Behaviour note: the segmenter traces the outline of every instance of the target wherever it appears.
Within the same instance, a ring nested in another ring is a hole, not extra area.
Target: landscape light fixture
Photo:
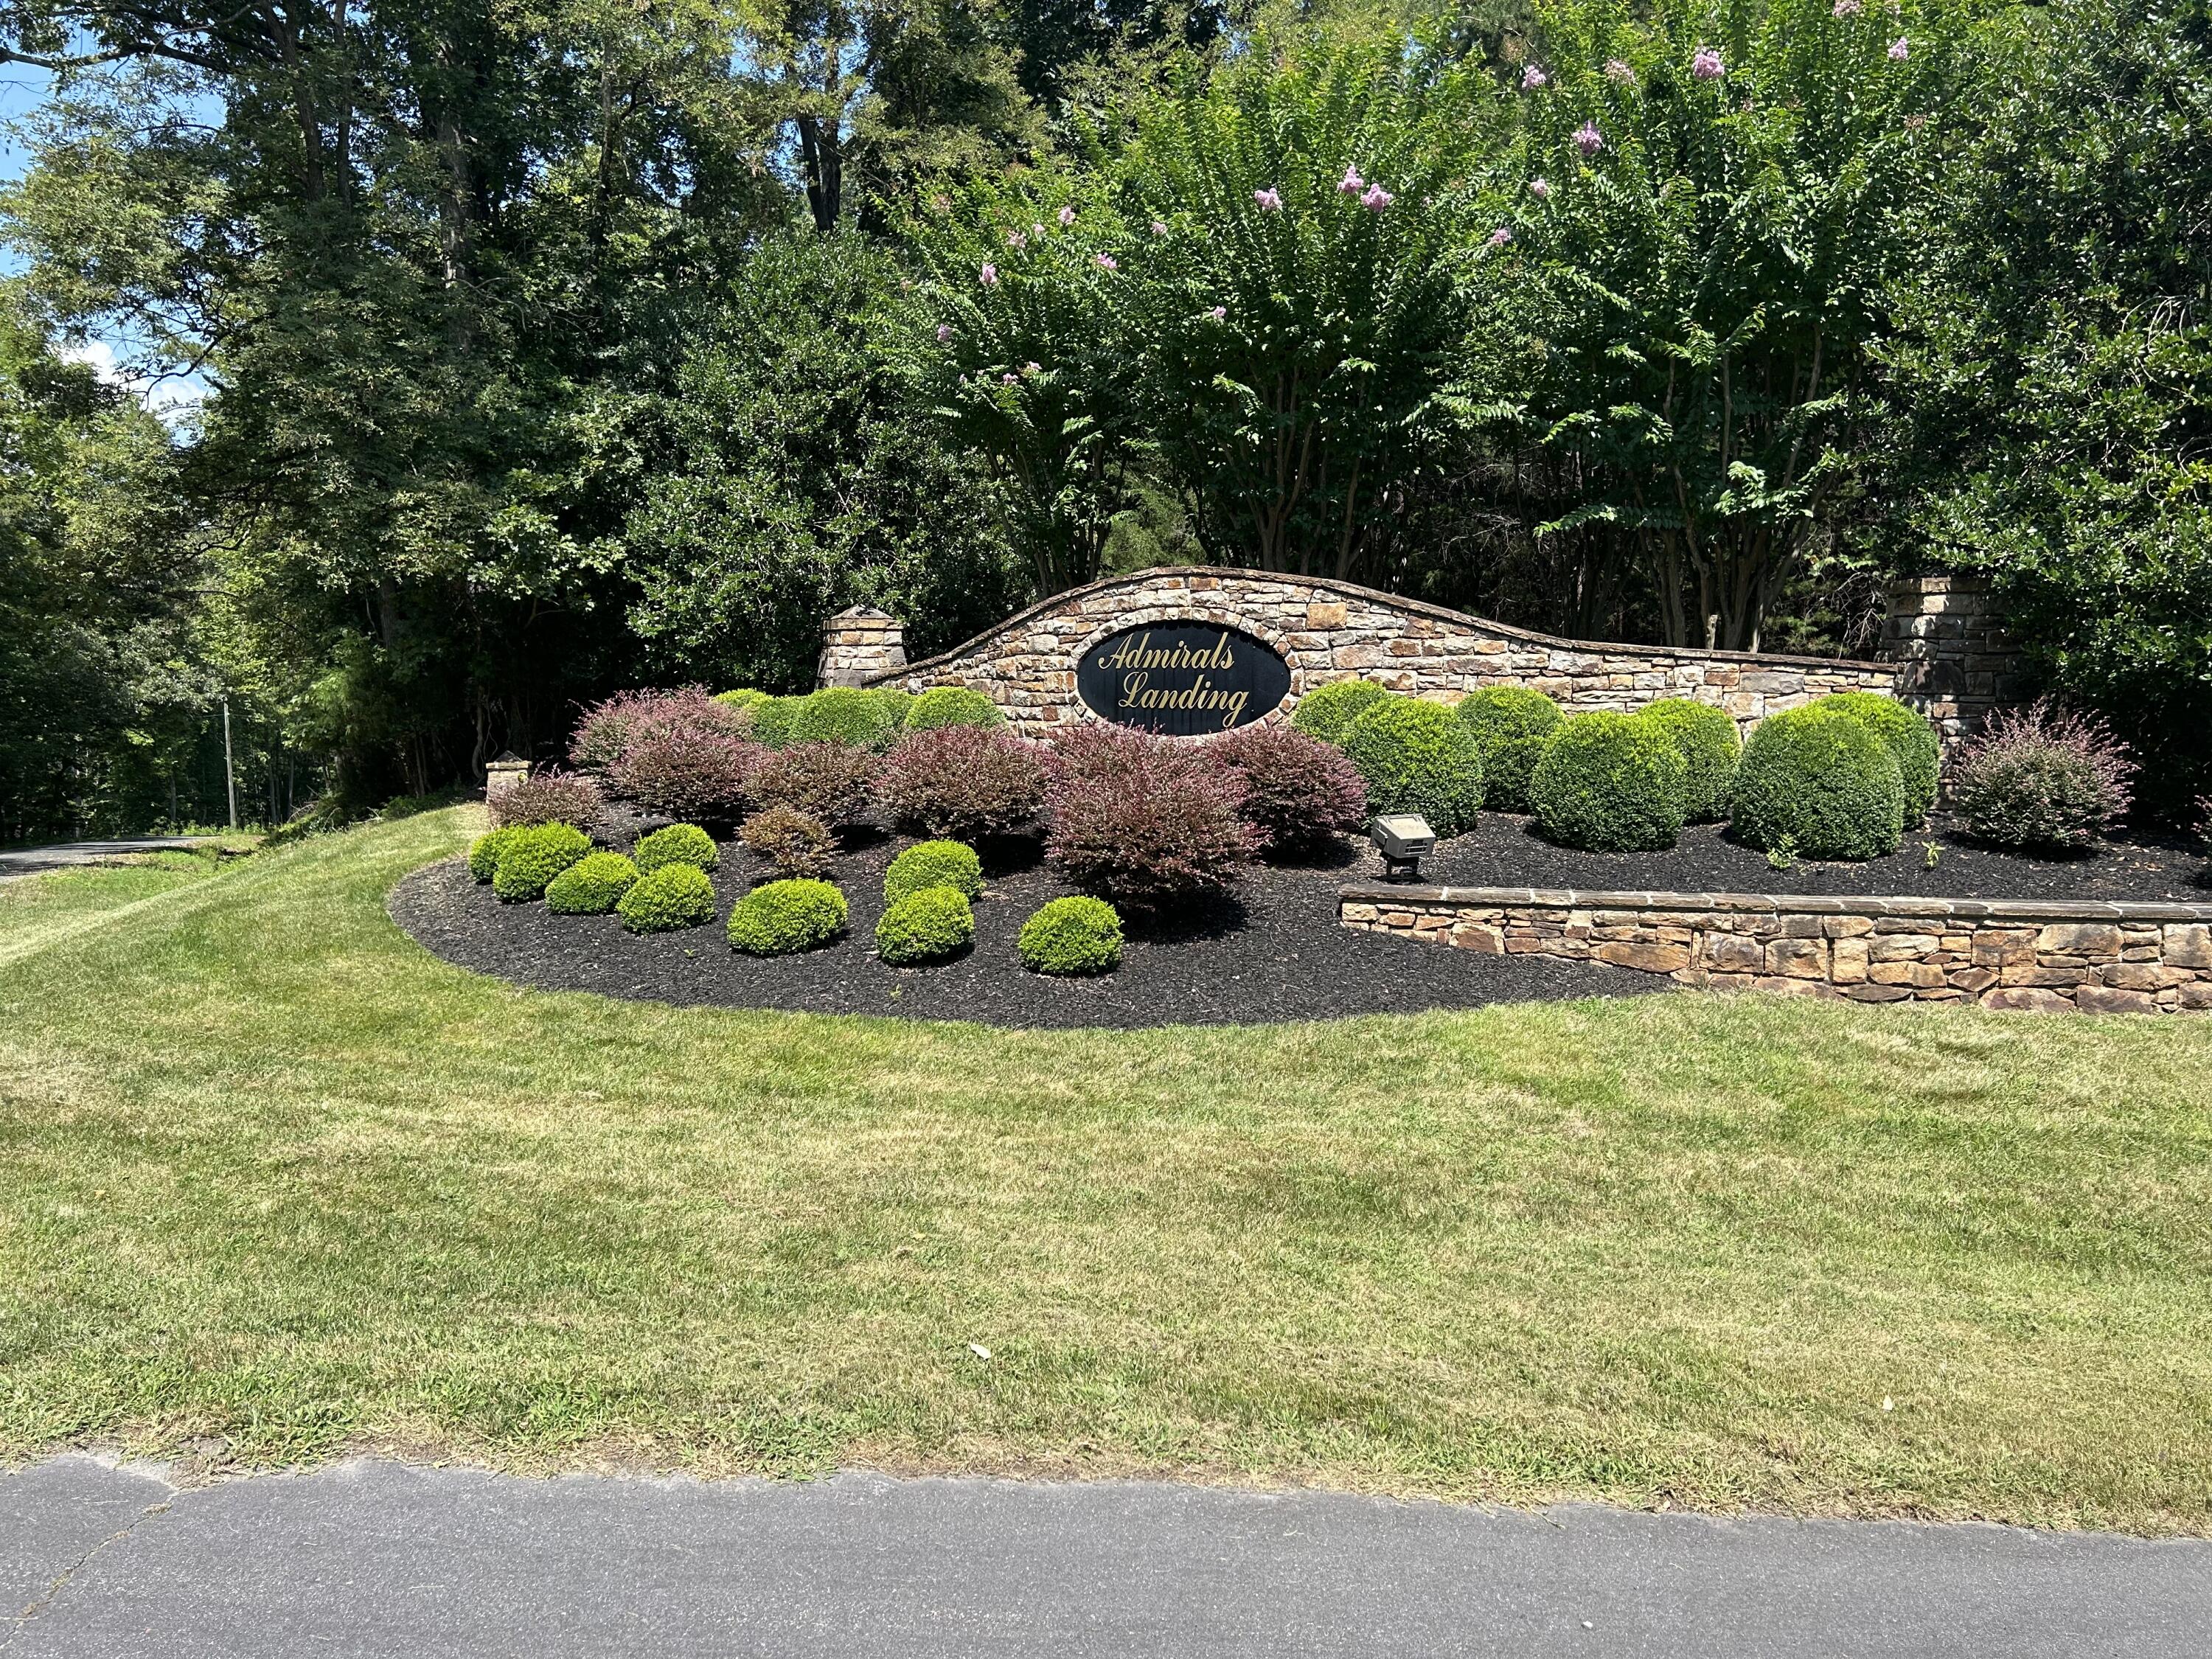
[[[1388,814],[1376,817],[1370,825],[1370,836],[1386,865],[1385,878],[1395,880],[1418,880],[1419,858],[1433,851],[1437,837],[1426,820],[1417,814]]]

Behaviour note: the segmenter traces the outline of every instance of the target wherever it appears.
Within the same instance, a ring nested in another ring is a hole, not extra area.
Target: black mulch
[[[905,840],[882,839],[848,852],[835,875],[852,908],[847,937],[821,951],[762,961],[738,956],[725,944],[720,921],[679,933],[635,938],[613,917],[556,916],[540,904],[502,904],[457,860],[428,866],[403,880],[390,901],[394,920],[427,948],[448,961],[526,985],[683,1004],[971,1021],[1006,1027],[1115,1027],[1287,1022],[1547,999],[1644,994],[1669,988],[1666,979],[1632,970],[1534,957],[1489,957],[1346,929],[1337,921],[1336,886],[1365,867],[1255,870],[1239,902],[1173,926],[1133,927],[1119,970],[1095,979],[1055,979],[1026,971],[1014,950],[1020,925],[1040,903],[1071,890],[1039,862],[1034,843],[1018,842],[987,849],[987,895],[976,904],[977,942],[963,958],[925,969],[890,969],[872,955],[884,868]],[[727,844],[715,881],[721,915],[762,871],[740,848]]]
[[[1644,854],[1600,854],[1557,847],[1541,839],[1528,819],[1486,812],[1474,832],[1444,844],[1422,866],[1421,880],[1427,884],[1654,891],[1777,893],[1978,898],[2132,900],[2212,903],[2204,855],[2185,840],[2148,837],[2112,842],[2082,858],[2033,859],[1978,846],[1957,825],[1940,818],[1932,829],[1908,833],[1897,854],[1864,863],[1797,863],[1784,870],[1771,868],[1764,854],[1729,841],[1723,825],[1691,826],[1670,851]],[[1924,843],[1938,848],[1936,862],[1929,867]]]

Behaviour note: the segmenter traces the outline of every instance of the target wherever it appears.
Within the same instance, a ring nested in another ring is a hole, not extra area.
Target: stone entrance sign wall
[[[1570,710],[1632,710],[1658,697],[1689,697],[1724,708],[1747,729],[1766,714],[1839,690],[1899,690],[1900,664],[1576,641],[1524,630],[1343,582],[1209,566],[1154,570],[1101,581],[1054,596],[945,653],[911,665],[885,663],[866,682],[920,690],[961,684],[987,692],[1023,734],[1040,738],[1074,721],[1096,718],[1078,690],[1078,663],[1088,650],[1132,629],[1195,622],[1238,631],[1263,641],[1289,668],[1289,694],[1267,719],[1286,720],[1306,691],[1332,681],[1364,678],[1410,694],[1449,702],[1480,686],[1516,683],[1546,691]],[[1925,661],[1947,646],[1937,634],[1902,632]]]

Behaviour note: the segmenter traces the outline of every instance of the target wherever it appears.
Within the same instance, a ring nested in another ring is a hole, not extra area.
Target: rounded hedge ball
[[[492,884],[495,893],[505,902],[526,902],[541,898],[552,880],[592,850],[589,837],[575,827],[558,823],[514,830],[499,852]]]
[[[1382,686],[1363,680],[1349,680],[1322,685],[1306,693],[1300,701],[1291,720],[1293,727],[1323,741],[1341,745],[1351,726],[1362,713],[1392,695]]]
[[[1547,837],[1562,844],[1595,851],[1631,852],[1661,850],[1674,846],[1682,827],[1686,763],[1669,735],[1658,726],[1619,713],[1595,712],[1569,719],[1549,742],[1532,778],[1531,793],[1539,824]]]
[[[471,842],[468,857],[470,872],[477,884],[489,884],[495,878],[499,854],[520,830],[511,826],[495,830],[478,836]]]
[[[720,867],[719,848],[711,836],[701,827],[688,823],[674,823],[639,838],[632,854],[640,873],[647,873],[676,864],[688,865],[706,872]]]
[[[940,959],[957,953],[973,943],[975,925],[969,899],[962,893],[950,887],[930,887],[908,895],[888,907],[875,930],[878,955],[887,964],[906,965]]]
[[[712,919],[716,907],[712,883],[706,873],[693,865],[677,862],[641,875],[624,894],[616,908],[626,930],[636,933],[667,932],[702,925]]]
[[[546,887],[544,897],[548,910],[563,915],[603,915],[611,911],[641,874],[632,860],[621,854],[604,852],[591,854],[562,872]]]
[[[1756,848],[1817,860],[1865,860],[1895,852],[1902,833],[1905,794],[1900,770],[1890,748],[1867,725],[1844,710],[1808,706],[1769,716],[1754,729],[1744,748],[1734,797],[1732,825],[1736,836]]]
[[[1813,707],[1840,709],[1865,724],[1887,744],[1898,763],[1904,792],[1905,823],[1914,826],[1924,821],[1936,803],[1941,776],[1941,741],[1936,727],[1925,717],[1893,696],[1881,692],[1837,692],[1816,700]]]
[[[867,694],[877,701],[887,718],[893,736],[903,727],[915,696],[902,688],[891,686],[866,688]]]
[[[951,726],[970,726],[986,729],[1000,729],[1006,724],[1003,713],[988,696],[972,688],[947,686],[927,689],[914,699],[906,714],[904,724],[908,731],[933,730]]]
[[[911,894],[935,886],[951,887],[971,901],[981,896],[983,886],[981,862],[974,848],[954,840],[937,840],[915,843],[894,857],[885,872],[884,890],[886,903],[894,903]]]
[[[768,748],[779,750],[789,744],[789,724],[801,698],[771,696],[749,705],[752,720],[750,737]]]
[[[1451,708],[1409,697],[1389,696],[1372,704],[1352,722],[1341,746],[1366,783],[1370,814],[1415,813],[1424,817],[1438,838],[1454,837],[1473,829],[1484,799],[1480,753],[1473,732]]]
[[[751,688],[738,688],[716,694],[714,700],[726,706],[744,710],[750,709],[772,700],[769,694]]]
[[[1565,716],[1553,699],[1530,688],[1503,685],[1481,688],[1471,692],[1455,706],[1458,715],[1474,734],[1480,755],[1485,805],[1493,810],[1525,813],[1530,811],[1529,784],[1547,740],[1563,722]]]
[[[1727,817],[1742,748],[1735,720],[1722,709],[1688,699],[1665,699],[1647,705],[1637,716],[1664,731],[1681,754],[1687,768],[1684,797],[1685,819],[1691,823],[1714,823]]]
[[[848,921],[848,904],[842,892],[832,884],[817,879],[794,878],[770,882],[753,890],[733,907],[726,931],[732,947],[748,955],[765,957],[798,952],[826,944],[843,931]]]
[[[1121,919],[1111,903],[1089,896],[1069,896],[1052,900],[1038,908],[1024,924],[1017,943],[1021,961],[1034,972],[1055,975],[1095,975],[1111,971],[1119,965],[1123,937]]]
[[[856,687],[833,687],[818,690],[798,700],[783,732],[787,744],[829,742],[864,749],[880,749],[887,746],[897,729],[897,720],[885,698],[875,691]]]

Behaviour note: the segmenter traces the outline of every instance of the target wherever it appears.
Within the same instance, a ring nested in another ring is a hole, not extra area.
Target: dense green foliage
[[[726,933],[732,947],[748,955],[769,957],[811,949],[834,939],[846,927],[848,911],[845,897],[834,884],[819,879],[797,878],[772,881],[751,890],[732,908]]]
[[[1538,822],[1547,837],[1568,846],[1607,852],[1652,851],[1673,846],[1684,823],[1688,767],[1681,751],[1665,728],[1638,717],[1605,710],[1575,715],[1553,734],[1530,781],[1529,793]]]
[[[833,743],[863,749],[886,749],[896,737],[901,721],[885,700],[872,691],[856,688],[835,687],[817,690],[798,701],[782,735],[786,744]]]
[[[1111,971],[1119,965],[1123,939],[1121,918],[1111,904],[1094,897],[1076,895],[1048,901],[1027,919],[1018,934],[1018,949],[1023,963],[1033,971],[1056,975],[1090,975]]]
[[[951,887],[935,886],[913,892],[889,905],[879,921],[875,933],[880,959],[894,966],[919,964],[951,956],[970,946],[975,933],[970,900],[963,893]]]
[[[616,853],[592,853],[562,872],[544,890],[546,908],[559,915],[603,915],[613,910],[641,874],[634,860]]]
[[[1391,696],[1373,703],[1353,721],[1343,741],[1343,749],[1364,781],[1370,814],[1414,813],[1425,817],[1439,838],[1453,837],[1473,829],[1485,797],[1480,750],[1472,729],[1450,708],[1413,698]]]
[[[1942,762],[1941,738],[1931,721],[1893,696],[1875,692],[1834,693],[1817,700],[1815,706],[1838,709],[1865,723],[1889,748],[1899,766],[1904,794],[1905,823],[1908,828],[1923,823],[1936,804],[1940,782]]]
[[[1370,681],[1357,679],[1328,683],[1307,691],[1298,702],[1291,720],[1294,727],[1321,740],[1341,745],[1353,722],[1367,709],[1390,695],[1386,688]]]
[[[1844,711],[1809,706],[1771,715],[1756,726],[1744,748],[1734,796],[1731,823],[1735,833],[1749,845],[1778,855],[1822,860],[1864,860],[1896,851],[1904,823],[1904,789],[1899,767],[1888,745],[1863,723]]]
[[[1650,703],[1637,716],[1665,732],[1680,751],[1686,764],[1682,813],[1688,823],[1720,822],[1729,816],[1741,750],[1741,741],[1734,718],[1715,706],[1687,699],[1663,699]]]
[[[983,886],[981,862],[974,848],[957,841],[936,840],[915,843],[901,851],[890,863],[884,879],[884,896],[890,905],[909,895],[933,886],[951,887],[971,900],[981,896]]]
[[[498,849],[492,883],[493,890],[501,899],[512,902],[538,900],[557,876],[591,853],[590,837],[571,825],[557,823],[515,829]]]
[[[1006,718],[994,700],[983,693],[969,687],[940,686],[925,690],[916,697],[906,714],[905,726],[909,731],[926,731],[956,726],[994,729],[1005,727]]]
[[[478,884],[490,884],[495,873],[500,855],[510,841],[521,831],[520,828],[499,828],[477,836],[471,843],[468,853],[468,864],[472,877]]]
[[[1994,578],[2039,676],[2109,717],[2144,758],[2149,804],[2180,811],[2212,769],[2212,29],[2204,0],[1745,1],[1546,0],[1451,16],[1374,8],[1064,7],[615,9],[568,1],[465,18],[398,0],[265,16],[94,0],[19,0],[0,9],[0,50],[57,72],[0,220],[20,264],[0,317],[0,840],[222,816],[226,703],[244,817],[277,821],[319,793],[325,817],[475,779],[499,751],[556,752],[576,710],[624,687],[690,681],[805,691],[828,613],[862,602],[896,613],[923,655],[1099,570],[1207,560],[1358,579],[1569,636],[1865,653],[1889,575],[1951,566]],[[793,704],[747,700],[760,740],[780,744]],[[1511,764],[1492,766],[1493,801],[1515,800]]]
[[[643,874],[626,890],[616,908],[624,927],[634,934],[674,931],[702,925],[712,919],[716,906],[712,882],[705,872],[689,863],[669,864]]]
[[[1481,761],[1485,804],[1495,810],[1524,814],[1534,810],[1529,792],[1532,778],[1547,743],[1565,719],[1556,702],[1540,691],[1516,686],[1490,686],[1470,691],[1457,706],[1458,715],[1474,734]]]
[[[639,838],[632,854],[641,873],[649,873],[672,864],[686,864],[707,872],[716,869],[720,862],[720,850],[712,836],[697,825],[675,823]]]

